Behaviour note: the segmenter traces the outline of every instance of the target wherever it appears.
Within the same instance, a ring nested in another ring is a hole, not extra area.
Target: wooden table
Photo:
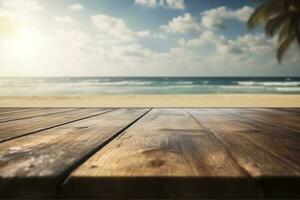
[[[286,109],[225,108],[221,109],[157,108],[24,108],[0,108],[0,198],[164,198],[300,198],[300,109]]]

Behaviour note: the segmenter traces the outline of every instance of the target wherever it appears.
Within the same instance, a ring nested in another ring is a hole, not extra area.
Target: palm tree
[[[263,0],[263,3],[257,8],[248,21],[248,27],[251,29],[260,24],[265,24],[265,30],[267,35],[272,37],[278,34],[278,42],[279,46],[277,52],[277,58],[279,63],[281,63],[284,56],[291,44],[296,41],[300,46],[300,0]]]

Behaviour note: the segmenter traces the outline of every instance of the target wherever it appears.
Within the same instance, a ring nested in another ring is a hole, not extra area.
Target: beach
[[[59,77],[45,78],[42,77],[38,78],[4,78],[0,79],[0,106],[3,107],[300,107],[300,77],[287,77],[281,78],[275,77],[237,77],[233,78],[219,77],[135,77]]]
[[[0,97],[0,103],[1,107],[300,107],[300,95],[262,94],[208,94],[204,95],[80,95],[58,96],[14,96]]]

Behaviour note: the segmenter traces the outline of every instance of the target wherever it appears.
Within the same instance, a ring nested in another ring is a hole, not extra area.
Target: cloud
[[[91,19],[94,25],[97,29],[99,34],[99,38],[103,38],[102,39],[107,41],[122,42],[128,42],[147,37],[150,35],[149,31],[134,31],[129,28],[124,20],[119,18],[115,18],[107,15],[96,15],[91,17]]]
[[[69,9],[73,11],[81,11],[85,9],[85,7],[81,4],[73,4],[69,6]]]
[[[209,10],[208,10],[202,13],[201,12],[202,17],[201,26],[207,29],[225,28],[224,21],[224,20],[229,19],[233,19],[244,22],[247,21],[251,14],[254,10],[253,8],[246,6],[242,8],[235,10],[230,9],[224,6],[213,9]]]
[[[25,30],[25,39],[21,37],[14,41],[0,42],[0,49],[1,61],[0,74],[7,76],[24,75],[35,76],[118,76],[142,76],[184,76],[197,75],[201,76],[252,75],[288,75],[299,74],[299,51],[291,48],[283,67],[277,67],[275,52],[276,48],[276,38],[270,39],[261,34],[247,34],[228,39],[215,29],[222,26],[227,19],[242,21],[247,20],[249,7],[233,10],[225,7],[213,9],[196,16],[186,13],[174,18],[162,28],[166,30],[155,33],[129,26],[124,19],[102,14],[88,17],[78,21],[62,12],[56,11],[47,10],[47,15],[41,14],[42,6],[31,6],[24,11],[15,5],[5,3],[0,5],[0,17],[10,24],[16,25],[21,31]],[[170,38],[167,33],[188,33],[193,31],[198,32],[198,36],[193,38],[190,34],[184,35],[177,45],[174,41],[177,36]],[[220,23],[212,22],[204,28],[200,16],[209,18]],[[166,7],[164,0],[162,4],[153,7]],[[8,2],[16,0],[0,0],[0,2]],[[44,1],[31,1],[39,4]],[[86,23],[88,19],[93,23]],[[4,40],[11,40],[14,38]]]
[[[164,4],[167,8],[174,9],[184,10],[186,7],[184,1],[185,0],[165,0],[165,3]],[[163,2],[162,0],[161,2]]]
[[[71,27],[75,25],[75,22],[73,18],[69,16],[65,16],[61,17],[56,17],[55,16],[54,21],[65,26]]]
[[[39,17],[37,17],[37,14],[41,14],[40,13],[44,8],[40,3],[40,1],[32,0],[0,0],[0,29],[5,29],[5,34],[3,30],[2,35],[2,36],[6,35],[7,36],[15,36],[26,29],[33,29],[33,27],[39,24]]]
[[[190,13],[185,13],[184,15],[173,18],[168,24],[169,25],[165,25],[161,26],[161,29],[168,33],[185,33],[196,30],[200,30],[200,26],[199,25],[195,20]]]
[[[98,55],[102,60],[104,62],[111,63],[107,65],[120,65],[120,61],[123,65],[125,64],[135,66],[137,62],[138,62],[148,56],[152,52],[139,43],[140,39],[147,38],[156,38],[156,35],[151,35],[149,31],[145,30],[141,31],[137,31],[133,30],[128,27],[126,22],[122,19],[106,15],[96,15],[91,17],[92,22],[97,29],[96,44],[96,51]],[[119,69],[120,71],[124,70]]]
[[[234,42],[235,45],[238,46],[248,52],[250,52],[259,55],[263,55],[272,52],[276,49],[277,44],[277,38],[266,38],[266,36],[265,35],[261,33],[262,34],[245,34],[247,35],[237,37],[237,38]]]
[[[210,31],[204,31],[204,32],[200,34],[197,38],[189,39],[190,40],[181,39],[177,42],[182,46],[195,47],[203,45],[207,43],[217,43],[222,42],[226,40],[225,37],[216,35],[214,32]]]
[[[24,13],[29,13],[43,10],[44,8],[40,3],[40,1],[36,0],[2,0],[2,6],[6,9],[13,10],[11,11],[16,11]]]
[[[60,47],[57,49],[64,49],[65,52],[79,51],[83,51],[89,49],[90,49],[91,45],[92,37],[88,34],[82,31],[76,29],[72,29],[66,30],[58,29],[54,35],[55,41],[56,46]],[[68,50],[65,49],[68,48]],[[62,53],[63,55],[63,50]]]
[[[158,6],[159,4],[157,0],[135,0],[135,4],[138,5],[149,7],[154,8]]]
[[[210,50],[211,54],[206,56],[206,60],[210,60],[217,65],[221,65],[223,62],[227,63],[237,61],[236,65],[244,66],[242,63],[251,60],[252,64],[258,66],[258,64],[254,64],[257,60],[257,63],[261,62],[260,65],[265,64],[267,58],[274,59],[276,46],[276,39],[272,39],[268,38],[263,34],[247,34],[233,39],[229,39],[221,35],[217,34],[212,31],[205,31],[198,36],[198,37],[191,39],[186,40],[181,38],[178,42],[179,45],[186,48],[193,48],[194,51],[197,51],[194,49],[201,49],[205,52],[208,46],[206,45],[211,45],[214,50]],[[217,61],[220,63],[216,63]]]
[[[138,5],[152,8],[161,7],[171,9],[180,10],[184,10],[186,7],[184,0],[135,0],[135,4]]]
[[[199,24],[196,19],[189,13],[185,13],[184,15],[173,18],[170,22],[166,25],[161,26],[161,29],[168,33],[187,33],[193,31],[202,31],[220,29],[225,28],[224,21],[228,19],[237,20],[243,22],[247,21],[254,9],[250,7],[246,6],[239,9],[235,10],[230,9],[224,6],[205,11],[201,15],[201,19]]]

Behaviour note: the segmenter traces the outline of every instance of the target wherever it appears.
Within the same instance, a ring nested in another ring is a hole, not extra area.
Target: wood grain
[[[198,111],[194,109],[188,111],[205,127],[209,129],[222,141],[224,145],[227,145],[237,161],[241,161],[240,164],[242,166],[253,176],[268,175],[272,176],[300,175],[300,167],[299,169],[300,159],[300,137],[292,131],[268,125],[264,123],[234,115],[228,114],[226,116],[212,115],[202,116],[204,115],[197,115]],[[252,161],[248,163],[247,158]],[[287,158],[295,158],[292,160]],[[282,163],[279,166],[278,162]]]
[[[120,136],[97,153],[72,173],[61,191],[61,196],[69,198],[178,198],[203,197],[208,198],[221,197],[225,198],[230,196],[241,197],[256,197],[260,195],[260,191],[255,187],[250,179],[241,180],[240,178],[248,177],[248,175],[232,158],[227,149],[219,142],[217,138],[195,120],[185,111],[181,109],[156,109],[148,113],[145,117],[128,129]],[[218,191],[213,188],[212,185],[218,185]],[[231,181],[226,178],[231,177]],[[212,177],[218,177],[216,180]],[[232,192],[235,187],[235,193]]]
[[[0,198],[55,198],[70,199],[105,198],[209,198],[291,198],[300,199],[300,145],[299,122],[300,114],[299,109],[285,108],[267,109],[259,108],[179,109],[149,109],[114,109],[96,108],[69,110],[63,108],[54,114],[40,113],[47,108],[0,108],[0,119],[13,120],[0,123]],[[29,114],[37,112],[40,116]]]
[[[259,108],[261,109],[231,109],[229,110],[231,113],[236,114],[261,121],[267,123],[271,125],[277,126],[292,130],[299,132],[300,132],[300,125],[299,127],[300,121],[300,113],[275,109],[265,109]]]
[[[100,114],[107,111],[107,109],[79,109],[81,110],[75,109],[74,111],[67,109],[56,109],[61,112],[55,114],[47,115],[20,120],[7,122],[3,123],[0,123],[0,143],[19,137],[33,133],[48,129],[54,127],[58,126],[85,118],[91,116]]]
[[[0,108],[0,115],[9,113],[20,112],[30,110],[39,109],[37,108]]]
[[[147,112],[147,109],[120,109],[115,111],[110,112],[97,116],[41,132],[0,144],[0,193],[2,197],[13,198],[27,197],[30,198],[50,198],[54,196],[57,188],[62,182],[67,174],[74,168],[88,157],[92,153],[100,148],[114,137],[120,132]]]
[[[281,181],[289,180],[288,177],[296,177],[296,182],[299,186],[300,168],[300,141],[299,134],[293,131],[282,128],[275,127],[259,121],[253,120],[239,116],[229,114],[220,116],[221,115],[209,115],[205,116],[201,114],[199,115],[197,110],[193,109],[188,111],[204,126],[211,130],[220,141],[222,141],[239,165],[245,169],[252,177],[257,178],[259,183],[264,182],[264,186],[268,188],[269,184],[280,185]],[[282,186],[271,188],[274,194],[280,193],[287,198],[289,194],[299,195],[298,190],[292,190],[296,188]],[[279,179],[273,179],[266,184],[264,177],[276,177]],[[275,198],[279,196],[275,194]]]
[[[17,112],[9,113],[0,115],[0,124],[4,122],[26,119],[30,118],[43,116],[66,112],[74,110],[79,110],[77,109],[60,109],[44,108],[41,108],[37,109],[29,109]]]
[[[291,113],[293,113],[298,115],[299,117],[300,115],[300,108],[276,108],[276,110],[288,111],[286,112]]]

